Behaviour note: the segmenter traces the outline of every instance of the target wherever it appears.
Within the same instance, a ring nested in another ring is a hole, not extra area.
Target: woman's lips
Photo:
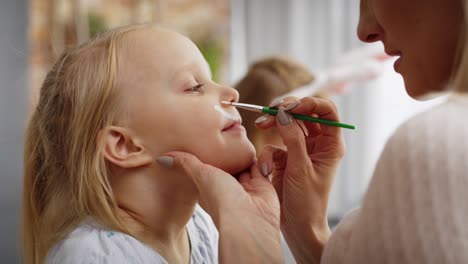
[[[400,66],[402,58],[400,57],[395,61],[394,66],[395,73],[396,72],[400,73],[399,72]]]
[[[387,50],[386,48],[385,53],[386,53],[390,56],[398,56],[399,58],[395,61],[394,66],[394,70],[397,72],[399,72],[402,56],[402,53],[400,51],[392,50]]]

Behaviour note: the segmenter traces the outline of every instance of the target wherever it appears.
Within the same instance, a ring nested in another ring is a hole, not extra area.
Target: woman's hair
[[[24,176],[22,218],[22,234],[25,263],[42,263],[48,251],[54,243],[63,238],[71,231],[73,227],[88,216],[92,216],[101,223],[116,230],[126,231],[117,216],[116,205],[108,179],[108,169],[102,154],[98,151],[97,140],[99,131],[106,126],[115,124],[118,112],[116,105],[117,98],[116,81],[119,68],[119,51],[122,37],[128,32],[145,27],[145,25],[139,25],[119,28],[107,32],[88,42],[64,52],[48,73],[41,88],[38,102],[29,122],[26,132],[24,155]]]
[[[455,87],[455,91],[462,93],[468,93],[468,42],[466,38],[468,37],[468,0],[461,0],[462,4],[463,12],[463,22],[462,29],[460,33],[460,37],[458,51],[457,55],[459,59],[456,63],[456,69],[452,78],[453,86]]]
[[[276,56],[260,59],[251,65],[247,73],[240,82],[234,86],[239,92],[240,96],[239,101],[245,103],[250,103],[260,105],[268,105],[273,99],[290,91],[310,83],[314,80],[314,76],[302,65],[286,57]],[[267,131],[260,132],[255,127],[254,120],[258,118],[258,114],[240,110],[243,119],[243,123],[247,131],[247,134],[250,140],[255,146],[257,150],[261,143],[260,133],[263,133],[265,137],[275,133],[274,129]]]

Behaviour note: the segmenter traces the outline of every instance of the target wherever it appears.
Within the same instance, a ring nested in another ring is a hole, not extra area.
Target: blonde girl
[[[197,204],[198,192],[191,180],[182,173],[174,172],[161,165],[170,162],[163,154],[172,150],[181,150],[192,153],[205,162],[232,174],[240,173],[251,165],[255,156],[253,147],[247,138],[237,111],[232,107],[221,106],[220,101],[238,101],[238,93],[232,88],[212,82],[208,65],[198,49],[189,39],[175,32],[149,25],[135,25],[112,30],[63,54],[49,72],[41,88],[39,100],[27,128],[24,158],[25,166],[22,218],[22,228],[25,262],[30,263],[202,263],[217,263],[217,231],[211,219]],[[235,160],[229,155],[228,149],[237,153]]]

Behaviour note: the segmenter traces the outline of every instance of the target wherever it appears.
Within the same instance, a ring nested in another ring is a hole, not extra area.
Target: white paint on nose
[[[219,105],[214,105],[214,109],[219,112],[226,118],[230,120],[237,121],[241,120],[240,119],[237,115],[232,114],[226,111]]]

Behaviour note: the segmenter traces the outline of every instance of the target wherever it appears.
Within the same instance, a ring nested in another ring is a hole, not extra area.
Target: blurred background
[[[67,47],[75,45],[107,29],[132,23],[153,22],[173,28],[189,36],[199,47],[209,63],[215,80],[225,84],[234,84],[245,74],[250,63],[265,56],[283,54],[303,63],[312,72],[320,72],[332,66],[346,52],[362,46],[355,34],[359,11],[359,0],[150,0],[16,0],[1,2],[0,7],[0,210],[0,259],[2,263],[20,263],[19,219],[21,198],[23,134],[28,115],[34,105],[42,81],[53,60]],[[351,85],[346,92],[332,97],[339,107],[343,121],[358,126],[356,131],[345,131],[347,151],[333,189],[329,213],[330,222],[335,225],[348,210],[359,205],[370,178],[376,161],[388,137],[399,124],[411,116],[438,102],[434,101],[418,102],[411,99],[406,95],[401,77],[393,72],[392,63],[386,63],[378,77]],[[289,254],[287,263],[294,263]]]

